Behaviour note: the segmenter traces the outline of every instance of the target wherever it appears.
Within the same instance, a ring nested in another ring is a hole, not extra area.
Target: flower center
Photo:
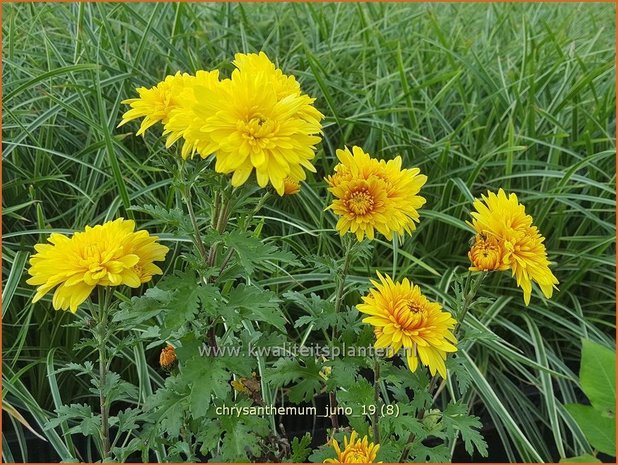
[[[277,128],[276,122],[268,119],[261,115],[252,116],[248,121],[239,121],[237,124],[237,128],[241,134],[243,139],[251,146],[255,147],[264,148],[268,142],[269,138],[273,136]]]
[[[357,216],[361,216],[371,212],[374,208],[374,199],[368,189],[364,188],[353,192],[346,201],[346,206],[348,210],[352,213]]]
[[[346,455],[345,459],[345,463],[368,463],[368,458],[366,452],[361,448],[352,448]]]
[[[405,329],[414,329],[423,326],[425,322],[426,316],[426,309],[418,302],[414,300],[409,300],[406,304],[407,311],[402,317],[401,325]]]
[[[414,301],[410,301],[407,303],[407,307],[411,312],[415,313],[415,314],[423,311],[423,308],[418,304],[419,303]]]

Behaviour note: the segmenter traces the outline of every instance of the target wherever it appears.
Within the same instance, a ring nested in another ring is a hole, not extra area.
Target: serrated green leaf
[[[248,286],[241,284],[231,290],[228,296],[228,307],[236,310],[240,319],[248,319],[262,321],[271,324],[281,331],[286,332],[285,325],[286,321],[279,307],[279,300],[273,292],[253,286]]]
[[[230,377],[229,373],[222,367],[216,358],[196,357],[187,361],[181,368],[181,376],[190,388],[190,402],[192,417],[197,418],[203,417],[206,414],[211,403],[211,395],[222,399],[227,396],[229,389],[228,381]]]
[[[94,414],[90,406],[85,404],[72,404],[70,405],[63,405],[56,409],[57,418],[52,419],[45,425],[45,429],[55,428],[65,421],[76,426],[69,428],[68,432],[73,433],[80,433],[85,436],[94,436],[98,435],[100,431],[101,419],[100,415]]]
[[[296,437],[292,439],[291,446],[291,454],[288,460],[292,463],[304,463],[311,452],[311,447],[310,447],[312,439],[310,433],[305,433],[305,435],[301,438]]]
[[[267,370],[267,377],[269,382],[276,386],[285,386],[291,383],[297,382],[290,387],[288,395],[290,400],[294,403],[306,401],[311,401],[316,394],[321,391],[324,381],[320,375],[321,366],[317,365],[313,358],[308,357],[302,360],[302,366],[297,360],[286,358],[282,358],[276,361],[273,367]]]
[[[183,211],[178,208],[167,209],[159,205],[146,204],[142,206],[137,206],[131,207],[131,210],[143,212],[149,215],[163,225],[170,226],[176,234],[186,236],[192,234],[192,227],[188,216]]]
[[[487,444],[479,432],[482,425],[478,417],[469,415],[467,406],[462,403],[450,403],[443,413],[442,422],[446,430],[448,437],[454,437],[454,432],[459,431],[464,442],[466,451],[472,456],[475,449],[484,457],[487,457],[488,452],[487,448]]]
[[[250,276],[257,269],[271,270],[276,268],[271,262],[278,262],[286,264],[289,266],[299,266],[300,264],[293,253],[281,251],[273,244],[265,244],[259,239],[248,233],[240,231],[233,231],[222,236],[225,244],[236,252],[240,264]]]

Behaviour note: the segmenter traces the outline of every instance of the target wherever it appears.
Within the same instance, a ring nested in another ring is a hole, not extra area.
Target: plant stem
[[[473,303],[480,286],[486,275],[485,272],[480,273],[472,280],[472,273],[468,272],[463,291],[463,302],[458,314],[458,321],[453,331],[457,336],[457,330],[462,326],[464,319]],[[411,448],[411,443],[415,440],[415,436],[412,432],[403,451],[399,461],[402,462],[407,459],[409,453]],[[442,379],[441,383],[432,398],[431,405],[433,405],[446,385],[446,379]],[[431,396],[438,379],[437,373],[431,379],[428,390]],[[417,419],[422,420],[426,411],[421,409],[417,415]],[[473,283],[470,285],[471,279]]]
[[[487,274],[486,272],[482,272],[478,273],[476,277],[473,281],[471,286],[469,286],[469,282],[471,278],[471,272],[469,272],[468,277],[466,281],[466,286],[463,292],[464,301],[463,301],[461,310],[459,312],[457,325],[455,327],[454,331],[460,328],[474,300],[482,282]]]
[[[374,400],[375,410],[372,415],[373,442],[380,444],[379,414],[378,407],[380,397],[379,394],[379,389],[380,371],[379,360],[376,358],[374,361]]]
[[[98,286],[98,309],[99,323],[97,327],[97,337],[99,357],[99,402],[101,417],[101,432],[100,430],[102,445],[102,463],[110,456],[110,451],[109,408],[106,397],[106,382],[108,369],[107,362],[107,352],[106,345],[108,327],[107,329],[108,292],[107,288]]]
[[[199,227],[197,223],[197,219],[193,207],[190,192],[190,187],[187,186],[187,194],[185,199],[187,206],[188,211],[191,221],[195,236],[194,241],[199,252],[201,256],[205,261],[207,257],[205,248],[201,238]]]
[[[188,181],[184,176],[184,163],[180,162],[179,165],[179,175],[181,179],[182,185],[180,190],[183,200],[187,206],[187,208],[194,234],[193,241],[200,255],[205,262],[207,259],[206,249],[202,240],[195,212],[193,208],[192,202],[191,187]]]
[[[215,194],[215,207],[213,213],[213,221],[212,226],[219,234],[223,234],[226,228],[230,213],[231,203],[229,196],[224,191],[223,193]],[[211,245],[207,255],[206,263],[208,267],[213,267],[216,261],[219,241],[215,240]]]
[[[351,262],[352,258],[351,250],[352,248],[352,243],[345,235],[342,239],[342,244],[344,247],[344,262],[342,268],[338,274],[338,283],[335,298],[335,313],[338,313],[342,304],[346,280]],[[336,407],[336,392],[334,391],[329,392],[329,403],[331,408]],[[331,422],[335,431],[339,428],[338,416],[335,414],[331,414]],[[331,343],[334,343],[336,339],[336,326],[333,326],[331,334]]]
[[[346,281],[352,259],[351,248],[352,250],[352,242],[345,236],[342,241],[345,250],[344,255],[344,262],[342,268],[338,274],[338,282],[335,299],[335,313],[339,313],[342,304]],[[331,340],[335,341],[336,332],[334,327],[333,327]]]
[[[242,225],[239,229],[243,232],[246,232],[252,219],[261,209],[264,205],[266,201],[271,195],[267,190],[259,200],[252,212],[246,218]],[[221,276],[225,270],[234,253],[234,249],[230,248],[225,256],[219,271],[219,276]]]

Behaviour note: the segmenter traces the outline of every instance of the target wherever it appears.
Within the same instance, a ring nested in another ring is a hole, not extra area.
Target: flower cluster
[[[163,123],[168,147],[180,139],[184,141],[181,153],[183,158],[193,157],[197,152],[203,159],[212,155],[216,158],[215,171],[232,175],[232,186],[241,186],[254,172],[258,183],[262,188],[270,183],[281,196],[286,192],[286,178],[296,183],[306,178],[305,170],[316,171],[311,162],[315,155],[315,145],[320,142],[321,121],[324,117],[313,105],[314,99],[302,93],[299,84],[293,76],[286,75],[272,63],[264,53],[257,54],[236,54],[234,64],[236,68],[227,79],[220,79],[218,71],[198,71],[195,76],[177,73],[150,89],[138,88],[139,98],[124,100],[132,108],[124,114],[121,125],[133,119],[144,117],[138,135],[157,122]]]
[[[337,459],[328,459],[324,460],[324,463],[374,463],[375,460],[380,447],[379,444],[369,443],[368,437],[364,436],[362,439],[358,438],[356,431],[353,431],[348,440],[348,436],[344,436],[344,446],[342,451],[337,440],[332,439],[331,444],[337,455]]]
[[[368,315],[362,322],[374,325],[376,338],[375,348],[388,348],[391,356],[396,355],[403,346],[410,371],[417,370],[419,358],[422,364],[429,367],[431,374],[435,375],[436,371],[445,379],[447,375],[445,362],[447,353],[457,351],[456,345],[457,341],[452,332],[456,322],[449,312],[443,311],[439,303],[429,301],[421,292],[420,288],[405,278],[400,282],[394,282],[391,277],[378,273],[379,282],[371,281],[374,287],[357,307],[359,311]]]
[[[537,283],[546,297],[550,298],[559,281],[550,270],[543,237],[532,223],[533,218],[525,213],[525,207],[520,203],[515,193],[508,195],[500,188],[497,194],[490,192],[474,202],[475,212],[471,213],[473,219],[471,224],[476,232],[475,242],[468,254],[471,264],[470,271],[502,271],[510,269],[517,282],[524,292],[524,304],[528,305],[530,301],[533,281]]]
[[[151,280],[153,275],[162,274],[162,270],[153,262],[164,260],[169,248],[155,242],[159,239],[143,230],[135,231],[135,221],[120,218],[94,227],[86,226],[85,231],[76,233],[70,238],[62,234],[52,233],[48,239],[49,244],[35,244],[36,253],[30,259],[30,263],[28,284],[38,286],[32,302],[36,302],[55,287],[52,303],[55,309],[69,310],[75,314],[79,305],[85,301],[96,286],[114,286],[125,285],[135,288]]]
[[[336,152],[340,162],[334,169],[334,174],[326,178],[329,188],[335,199],[329,207],[340,217],[336,227],[342,236],[348,232],[354,233],[359,241],[366,237],[372,241],[376,230],[392,241],[393,233],[402,236],[406,233],[411,234],[416,228],[415,222],[419,221],[418,210],[425,204],[425,199],[417,195],[427,179],[418,168],[403,169],[401,156],[389,161],[375,159],[355,145],[351,151],[346,148]]]

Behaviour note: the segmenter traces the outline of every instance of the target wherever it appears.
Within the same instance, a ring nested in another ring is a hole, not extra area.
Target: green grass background
[[[218,68],[230,71],[234,53],[264,50],[286,73],[294,74],[325,115],[324,139],[315,159],[319,174],[308,180],[299,196],[270,203],[264,211],[269,238],[302,256],[315,252],[339,258],[341,252],[332,214],[323,212],[327,194],[322,178],[335,164],[334,151],[344,145],[360,145],[372,154],[386,159],[401,153],[407,166],[417,166],[430,178],[422,193],[427,199],[418,231],[399,246],[378,239],[372,261],[354,265],[351,280],[365,283],[376,267],[423,284],[430,294],[449,306],[452,277],[466,268],[470,234],[466,226],[472,199],[489,189],[503,188],[517,193],[543,234],[561,290],[548,302],[536,291],[528,309],[509,274],[494,275],[481,292],[498,299],[484,311],[470,316],[470,327],[490,331],[494,337],[470,342],[465,352],[474,387],[467,399],[474,411],[498,428],[507,457],[512,460],[552,460],[590,450],[562,404],[575,401],[580,338],[587,337],[615,347],[615,5],[602,4],[3,4],[3,101],[3,393],[10,402],[41,425],[59,402],[82,401],[88,390],[82,381],[61,375],[47,379],[47,371],[90,354],[71,350],[81,335],[65,326],[74,317],[52,311],[49,299],[32,306],[33,290],[24,283],[31,247],[53,230],[67,232],[119,216],[136,216],[141,226],[160,233],[170,244],[173,238],[148,218],[127,208],[147,204],[172,206],[178,201],[170,192],[171,177],[160,160],[167,155],[155,129],[143,139],[134,137],[137,123],[115,129],[125,108],[119,101],[134,95],[136,87],[154,85],[171,72]],[[331,291],[334,284],[309,267],[267,278],[264,282],[277,290]],[[156,388],[162,377],[139,356],[122,374],[137,380],[136,373],[149,370]],[[524,391],[541,394],[533,400]]]

